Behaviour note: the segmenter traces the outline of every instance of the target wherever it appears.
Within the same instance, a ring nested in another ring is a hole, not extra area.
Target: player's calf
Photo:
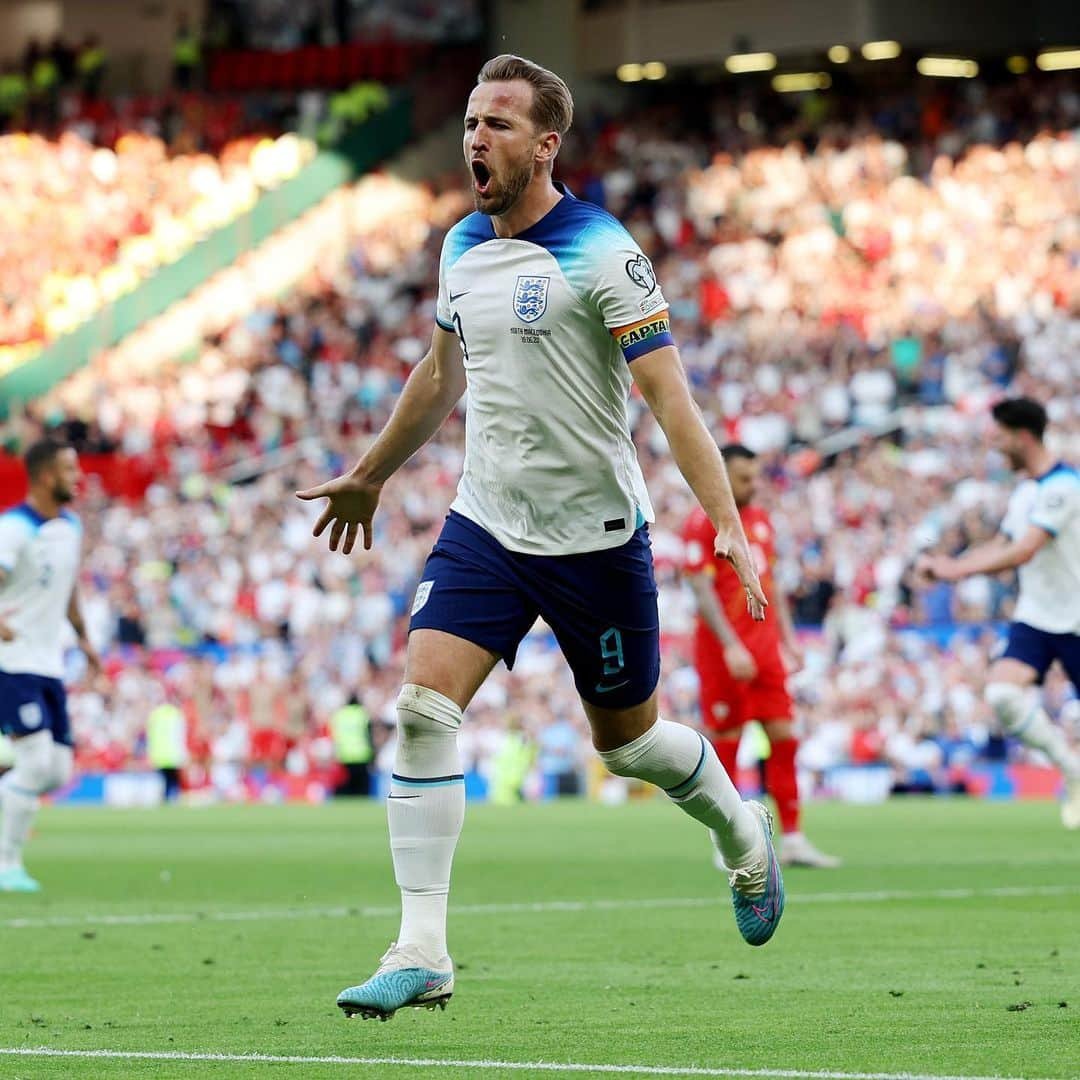
[[[1065,776],[1066,792],[1061,811],[1063,822],[1067,828],[1080,828],[1080,757],[1070,747],[1063,732],[1052,720],[1038,701],[1031,701],[1031,691],[1016,684],[1001,681],[990,683],[986,689],[986,699],[993,709],[1004,731],[1045,755]]]
[[[42,886],[26,873],[22,859],[24,847],[40,803],[39,796],[63,786],[72,777],[72,747],[55,743],[49,730],[16,738],[14,745],[14,766],[0,782],[0,892],[37,892]]]
[[[628,744],[599,754],[609,770],[618,775],[638,778],[661,787],[680,808],[710,829],[714,842],[729,872],[738,926],[746,942],[761,945],[773,935],[784,907],[783,883],[771,840],[771,819],[766,809],[758,803],[743,802],[708,741],[690,727],[660,719],[645,733]]]

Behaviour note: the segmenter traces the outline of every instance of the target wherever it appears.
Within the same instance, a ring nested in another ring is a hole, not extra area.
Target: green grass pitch
[[[807,812],[807,831],[822,847],[847,857],[841,871],[788,871],[788,912],[773,942],[757,950],[738,939],[725,880],[712,868],[703,831],[657,798],[615,808],[574,802],[502,808],[470,805],[455,868],[449,943],[458,965],[457,992],[445,1013],[405,1010],[388,1023],[344,1019],[333,1003],[340,988],[367,977],[396,931],[397,902],[379,803],[131,811],[46,808],[27,854],[28,867],[47,887],[39,896],[0,895],[0,1048],[425,1060],[435,1064],[233,1061],[0,1055],[0,1078],[254,1077],[520,1080],[524,1077],[588,1077],[586,1070],[543,1071],[539,1063],[641,1067],[596,1075],[725,1075],[723,1069],[970,1077],[1080,1077],[1080,834],[1064,832],[1052,804],[901,800],[874,807],[814,805]],[[526,1063],[517,1069],[476,1062]]]

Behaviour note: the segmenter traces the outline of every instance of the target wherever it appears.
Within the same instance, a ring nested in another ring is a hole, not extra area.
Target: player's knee
[[[49,791],[54,791],[64,787],[71,781],[73,774],[73,748],[60,744],[54,744],[52,766]]]
[[[21,790],[37,794],[44,794],[54,789],[54,745],[50,732],[44,731],[18,739],[15,744],[14,753],[13,781]]]
[[[1022,727],[1027,711],[1027,690],[1015,683],[997,682],[986,685],[985,697],[1005,731],[1012,732]]]
[[[640,778],[643,771],[642,765],[645,755],[637,752],[636,743],[632,743],[627,747],[620,747],[611,751],[600,751],[599,755],[608,771],[616,776],[627,778]]]
[[[397,700],[397,711],[399,739],[406,743],[431,738],[454,738],[462,721],[462,712],[455,702],[437,691],[414,684],[404,684]]]
[[[609,751],[600,751],[599,756],[608,770],[617,776],[642,780],[667,790],[685,783],[688,777],[687,761],[701,759],[711,751],[702,738],[691,728],[659,718],[648,731],[628,744]]]

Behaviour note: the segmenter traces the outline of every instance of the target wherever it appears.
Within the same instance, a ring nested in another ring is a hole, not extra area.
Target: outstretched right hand
[[[0,642],[9,642],[15,640],[16,636],[14,629],[7,624],[1,617],[0,619]]]
[[[318,538],[332,522],[329,540],[330,551],[337,551],[343,534],[342,554],[352,554],[359,528],[363,530],[363,547],[370,550],[373,540],[372,521],[381,493],[382,484],[374,483],[359,475],[355,470],[320,485],[296,493],[297,497],[306,501],[327,498],[328,502],[313,529],[313,536]]]

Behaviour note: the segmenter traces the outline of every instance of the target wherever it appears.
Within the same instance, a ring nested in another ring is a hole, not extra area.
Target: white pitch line
[[[680,1066],[501,1061],[374,1057],[274,1055],[168,1051],[66,1050],[40,1047],[36,1048],[0,1048],[0,1055],[31,1057],[242,1063],[370,1065],[426,1068],[581,1073],[690,1077],[779,1078],[783,1080],[1024,1080],[1016,1077],[987,1077],[908,1073],[819,1071],[786,1069],[751,1069]]]
[[[282,921],[347,918],[396,918],[400,912],[396,906],[347,906],[305,908],[112,914],[90,914],[82,916],[24,917],[0,920],[0,929],[32,929],[58,927],[152,925],[210,922]],[[982,889],[965,888],[930,890],[890,890],[788,894],[789,908],[809,904],[875,903],[889,901],[958,900],[1070,895],[1080,893],[1080,885],[995,887]],[[450,911],[455,916],[664,909],[708,907],[729,902],[725,894],[699,898],[603,899],[499,903],[453,906]]]

